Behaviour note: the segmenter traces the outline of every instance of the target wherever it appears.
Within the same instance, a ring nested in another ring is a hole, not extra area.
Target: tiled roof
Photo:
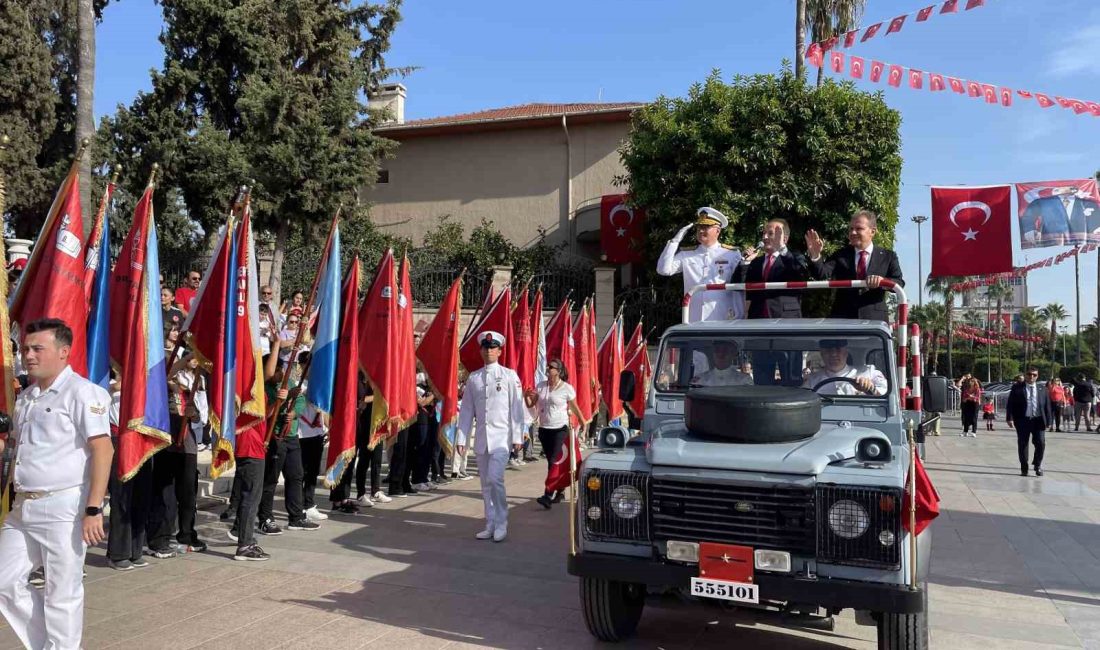
[[[579,114],[586,114],[635,108],[644,105],[637,102],[618,102],[616,103],[533,103],[448,116],[406,121],[400,125],[385,125],[390,128],[401,128],[448,125],[502,121]]]

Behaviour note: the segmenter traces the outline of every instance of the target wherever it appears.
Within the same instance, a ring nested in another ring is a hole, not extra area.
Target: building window
[[[389,170],[382,169],[378,172],[376,184],[389,184]]]

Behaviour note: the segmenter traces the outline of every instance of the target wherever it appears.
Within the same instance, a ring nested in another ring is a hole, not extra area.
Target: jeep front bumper
[[[923,609],[923,595],[921,590],[902,585],[845,580],[822,577],[815,578],[767,573],[756,573],[754,577],[762,600],[814,605],[834,609],[848,608],[900,614],[920,613]],[[689,588],[691,577],[698,577],[698,567],[694,565],[682,565],[655,560],[598,553],[579,553],[568,558],[568,572],[574,576],[643,584],[650,586]]]

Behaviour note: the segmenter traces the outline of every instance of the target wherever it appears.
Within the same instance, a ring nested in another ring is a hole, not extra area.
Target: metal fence
[[[636,324],[641,319],[648,335],[651,331],[650,342],[656,342],[667,328],[681,322],[682,315],[681,311],[682,289],[674,284],[663,286],[647,286],[634,288],[619,292],[616,298],[617,305],[622,307],[626,332],[632,331]]]

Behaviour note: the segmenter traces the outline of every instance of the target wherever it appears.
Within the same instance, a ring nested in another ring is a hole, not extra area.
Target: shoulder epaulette
[[[698,244],[693,243],[689,244],[682,244],[678,250],[679,251],[690,251],[694,250],[698,248]]]
[[[723,243],[719,245],[728,250],[736,250],[735,246],[729,244]]]

